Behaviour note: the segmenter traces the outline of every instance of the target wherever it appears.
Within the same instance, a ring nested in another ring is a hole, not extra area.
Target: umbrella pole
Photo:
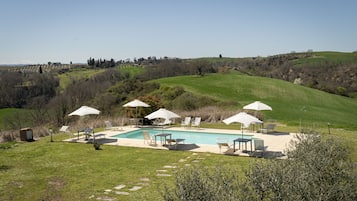
[[[136,116],[135,117],[136,127],[138,127],[138,122],[137,113],[138,107],[136,107]]]

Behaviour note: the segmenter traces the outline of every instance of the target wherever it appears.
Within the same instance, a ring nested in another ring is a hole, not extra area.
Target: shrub
[[[224,200],[237,200],[240,194],[238,186],[240,181],[238,175],[234,170],[227,167],[222,166],[218,166],[213,170],[201,165],[186,167],[179,170],[176,174],[176,186],[172,189],[166,186],[164,191],[162,195],[163,195],[164,200],[175,200],[190,201],[203,200],[207,201]]]
[[[241,180],[230,167],[216,167],[213,171],[205,167],[196,167],[181,169],[176,175],[176,182],[173,188],[166,187],[162,197],[166,200],[332,200],[357,200],[357,193],[356,166],[349,158],[349,149],[342,142],[335,138],[330,137],[324,140],[318,135],[313,134],[309,135],[299,135],[296,141],[292,142],[292,149],[287,151],[288,160],[270,160],[262,159],[254,162]]]
[[[259,162],[253,165],[247,175],[247,182],[246,186],[251,186],[249,199],[256,199],[260,200],[264,199],[279,200],[356,200],[357,196],[357,187],[355,167],[349,157],[349,149],[342,144],[338,139],[330,137],[324,141],[319,135],[299,135],[296,141],[292,143],[294,149],[289,150],[287,154],[289,160],[277,161]]]

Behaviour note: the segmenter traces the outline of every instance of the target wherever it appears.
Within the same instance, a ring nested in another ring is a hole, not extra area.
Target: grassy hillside
[[[338,52],[326,51],[324,52],[314,52],[313,54],[314,56],[306,58],[298,59],[295,61],[294,62],[295,65],[312,64],[317,64],[322,62],[343,63],[356,63],[357,61],[357,52]]]
[[[331,94],[283,81],[267,78],[243,75],[239,73],[230,73],[228,74],[212,74],[201,77],[195,76],[184,76],[169,78],[164,78],[157,81],[164,86],[182,86],[187,90],[196,93],[212,97],[218,100],[233,101],[237,103],[235,109],[238,109],[251,102],[259,100],[272,106],[273,111],[264,112],[266,119],[274,119],[292,125],[299,125],[300,121],[306,125],[325,127],[329,122],[333,127],[337,127],[353,129],[357,129],[357,122],[354,120],[357,113],[357,100]]]
[[[11,115],[17,112],[21,112],[22,110],[23,109],[9,108],[3,108],[5,109],[0,109],[0,130],[3,129],[3,118],[6,116]]]

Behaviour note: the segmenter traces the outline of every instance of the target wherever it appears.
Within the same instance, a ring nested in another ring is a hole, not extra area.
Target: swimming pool
[[[154,136],[155,134],[159,134],[163,132],[172,134],[172,139],[179,139],[177,138],[185,139],[185,143],[188,144],[203,144],[216,145],[218,141],[219,142],[233,142],[233,140],[241,137],[241,134],[231,134],[217,133],[201,132],[189,131],[185,131],[163,130],[165,131],[154,129],[137,129],[139,130],[131,131],[126,133],[120,134],[111,137],[120,138],[139,139],[143,139],[142,131],[144,130],[148,130],[150,135],[150,136]],[[251,139],[252,135],[248,135],[244,134],[244,138]]]

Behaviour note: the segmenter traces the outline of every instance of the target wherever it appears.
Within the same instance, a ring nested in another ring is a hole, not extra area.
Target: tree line
[[[26,106],[30,105],[37,99],[42,99],[47,102],[56,95],[56,92],[59,85],[59,80],[56,75],[52,74],[30,73],[12,72],[6,71],[0,71],[0,108],[22,108]]]

